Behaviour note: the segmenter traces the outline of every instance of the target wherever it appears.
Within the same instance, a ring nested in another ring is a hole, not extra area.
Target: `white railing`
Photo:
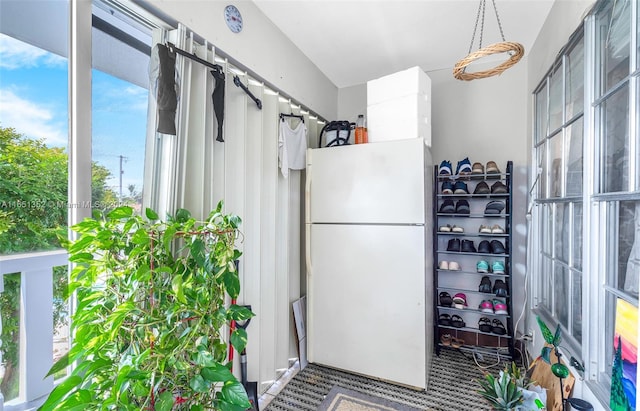
[[[4,292],[4,275],[14,273],[21,273],[20,300],[20,321],[19,372],[20,376],[18,397],[6,402],[0,397],[0,411],[15,409],[25,409],[28,404],[48,394],[54,386],[53,377],[44,378],[53,364],[53,267],[68,265],[68,255],[65,249],[31,253],[0,256],[0,292]]]

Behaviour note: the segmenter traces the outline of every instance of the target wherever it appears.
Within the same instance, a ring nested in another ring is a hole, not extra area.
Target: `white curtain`
[[[304,171],[291,170],[288,179],[283,178],[278,167],[278,124],[280,113],[302,114],[308,130],[308,147],[315,147],[321,125],[318,120],[223,59],[215,56],[215,50],[210,43],[198,44],[189,30],[181,24],[176,31],[154,35],[154,41],[170,41],[179,48],[224,68],[225,76],[224,143],[216,141],[217,126],[212,105],[212,94],[215,83],[208,67],[178,54],[176,62],[178,83],[177,136],[155,133],[155,107],[149,107],[147,158],[156,160],[145,168],[145,187],[152,188],[147,205],[157,210],[161,216],[185,207],[197,218],[205,218],[220,200],[224,200],[225,211],[242,217],[243,241],[237,245],[243,253],[240,263],[241,294],[237,303],[251,305],[256,315],[248,328],[249,340],[247,348],[249,380],[258,381],[261,393],[290,366],[290,360],[298,356],[293,326],[291,303],[305,293],[305,274],[301,257],[304,246],[301,234],[303,227]],[[241,88],[234,85],[233,79],[236,75],[262,103],[262,111]],[[237,363],[233,370],[240,370]]]

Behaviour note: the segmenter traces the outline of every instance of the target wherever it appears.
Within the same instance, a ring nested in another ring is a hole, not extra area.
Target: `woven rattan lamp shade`
[[[491,0],[500,32],[503,42],[492,44],[488,46],[482,47],[482,35],[484,27],[484,19],[486,4],[486,0],[480,0],[478,12],[468,55],[456,63],[453,70],[453,74],[456,79],[467,81],[489,77],[501,74],[502,72],[516,64],[521,59],[524,54],[524,48],[520,43],[512,42],[507,42],[504,37],[500,20],[495,3],[495,0]],[[484,57],[500,53],[508,53],[510,57],[505,61],[491,69],[475,72],[467,72],[466,69],[472,62]],[[479,50],[473,52],[471,51],[474,43],[480,17],[482,17],[480,25]]]
[[[453,70],[453,74],[456,79],[467,81],[484,78],[501,74],[502,72],[516,64],[522,57],[524,53],[524,48],[520,43],[510,42],[502,42],[490,45],[471,53],[467,56],[456,63]],[[499,65],[491,69],[471,73],[466,71],[466,67],[473,62],[483,57],[503,52],[512,52],[510,58]]]

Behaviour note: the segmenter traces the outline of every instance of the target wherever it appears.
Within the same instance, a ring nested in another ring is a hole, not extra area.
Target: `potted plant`
[[[484,397],[490,404],[493,411],[509,411],[514,410],[522,403],[523,399],[521,388],[518,383],[524,384],[525,380],[515,363],[512,362],[510,366],[505,367],[504,371],[500,371],[498,378],[490,373],[486,373],[484,379],[478,381],[481,387],[478,393]]]
[[[239,235],[240,217],[223,214],[221,201],[204,222],[195,221],[187,210],[180,209],[164,223],[153,210],[146,209],[146,218],[136,215],[130,207],[117,208],[104,215],[98,213],[71,228],[80,235],[77,241],[66,244],[75,267],[70,275],[69,296],[75,294],[76,305],[71,324],[73,344],[68,354],[53,365],[49,376],[74,363],[71,374],[52,391],[41,410],[115,409],[120,410],[206,410],[239,411],[250,407],[245,389],[232,373],[226,360],[229,347],[224,338],[224,327],[231,321],[245,321],[253,315],[246,307],[224,304],[228,297],[237,298],[240,288],[236,262],[240,254],[235,245]],[[245,330],[236,327],[229,340],[240,353],[246,345],[247,335]]]

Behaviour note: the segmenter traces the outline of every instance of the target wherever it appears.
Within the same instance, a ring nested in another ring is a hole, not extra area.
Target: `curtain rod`
[[[324,122],[328,122],[324,117],[313,111],[293,97],[246,66],[219,48],[214,46],[215,54],[222,58],[226,59],[230,63],[237,68],[245,72],[255,80],[262,83],[270,89],[284,98],[288,99],[293,104]],[[147,12],[171,26],[172,30],[178,27],[179,21],[160,10],[149,0],[130,0],[135,4]],[[195,40],[204,45],[205,39],[201,36],[189,29],[193,34]]]

